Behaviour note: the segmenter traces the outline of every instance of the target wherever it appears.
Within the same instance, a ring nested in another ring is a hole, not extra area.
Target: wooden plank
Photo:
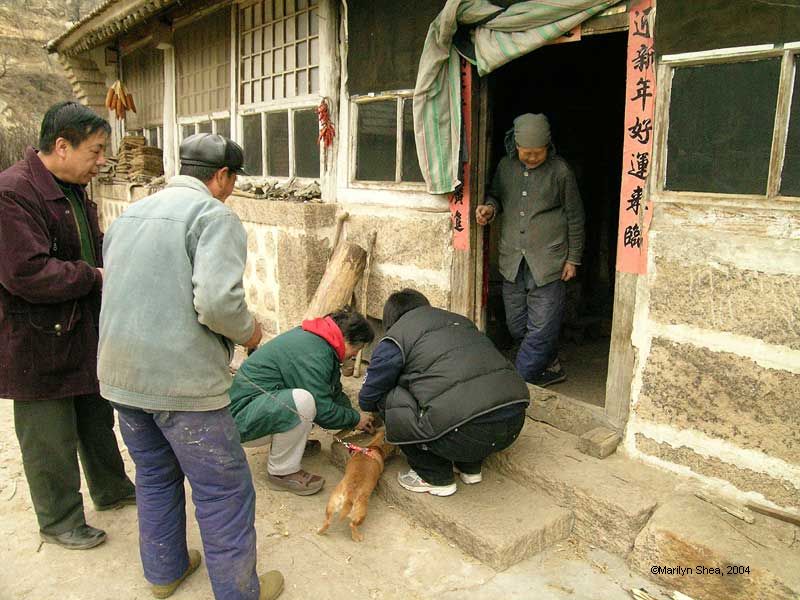
[[[614,295],[613,314],[608,373],[606,385],[605,412],[610,423],[617,428],[623,428],[627,422],[630,406],[631,385],[633,377],[635,355],[631,338],[632,334],[638,274],[625,273],[617,271]]]
[[[794,75],[794,57],[791,51],[786,51],[783,56],[781,68],[777,105],[775,120],[776,126],[774,130],[771,150],[770,165],[767,187],[767,198],[771,199],[777,196],[779,192],[789,126],[789,120],[792,91],[792,82]]]
[[[474,125],[476,116],[477,103],[475,99],[477,73],[471,64],[467,68],[472,69],[472,78],[473,84],[470,88],[470,115],[473,125],[470,131],[468,165],[470,171],[468,208],[463,216],[469,223],[469,248],[465,250],[454,249],[451,270],[451,287],[450,310],[474,320],[475,304],[475,270],[476,248],[476,234],[477,224],[475,220],[473,207],[476,199],[477,157],[475,150],[477,146],[477,129]]]
[[[322,198],[324,202],[335,202],[337,193],[337,158],[340,145],[340,106],[339,102],[341,82],[340,78],[341,68],[340,50],[338,46],[338,30],[340,25],[339,2],[335,0],[321,0],[319,6],[320,42],[320,95],[327,99],[330,118],[337,132],[332,145],[328,150],[321,148],[320,183]]]
[[[474,207],[483,202],[485,197],[487,184],[487,172],[489,164],[488,150],[489,130],[489,91],[488,78],[484,77],[477,79],[479,97],[477,115],[477,125],[474,129],[477,137],[477,173],[475,179],[476,194],[472,212],[474,213]],[[474,305],[475,323],[479,330],[485,331],[486,327],[487,307],[484,303],[483,293],[484,269],[484,240],[488,233],[487,227],[478,227],[475,222],[476,231],[475,242],[475,298]]]
[[[754,518],[740,510],[723,502],[710,497],[702,491],[697,491],[694,495],[698,498],[743,521],[752,524],[755,522]]]
[[[745,505],[747,508],[753,511],[782,521],[793,524],[800,527],[800,515],[791,512],[761,504],[753,501],[748,501]]]

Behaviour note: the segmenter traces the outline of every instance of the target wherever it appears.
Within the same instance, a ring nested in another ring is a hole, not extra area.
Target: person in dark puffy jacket
[[[483,460],[492,453],[508,448],[518,436],[523,426],[529,393],[525,382],[485,335],[466,317],[431,306],[427,298],[415,289],[405,289],[391,294],[384,307],[383,318],[386,334],[374,349],[364,383],[359,396],[359,405],[363,410],[380,413],[385,422],[387,441],[400,447],[412,469],[398,476],[399,485],[410,491],[447,497],[457,492],[454,470],[467,485],[482,481],[481,469]]]

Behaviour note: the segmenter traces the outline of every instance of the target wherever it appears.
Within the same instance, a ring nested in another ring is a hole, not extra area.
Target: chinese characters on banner
[[[647,233],[652,216],[651,202],[645,200],[646,185],[651,166],[656,76],[652,32],[649,17],[652,10],[652,0],[633,2],[629,10],[629,23],[624,143],[616,270],[623,272],[645,274],[647,267]]]
[[[466,162],[461,162],[461,183],[451,195],[450,202],[451,217],[453,229],[453,249],[465,251],[469,250],[471,201],[470,196],[470,164]],[[472,129],[471,116],[472,72],[471,65],[461,58],[461,95],[463,124],[462,129],[462,151],[461,155],[462,161],[469,161],[469,144]]]

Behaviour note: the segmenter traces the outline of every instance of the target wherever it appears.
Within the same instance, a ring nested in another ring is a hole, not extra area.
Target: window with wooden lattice
[[[177,114],[179,118],[193,117],[218,113],[229,113],[230,101],[230,57],[231,53],[230,38],[230,8],[227,7],[177,29],[174,35],[174,41],[176,62]]]

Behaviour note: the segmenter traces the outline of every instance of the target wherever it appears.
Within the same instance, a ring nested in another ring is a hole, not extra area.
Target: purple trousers
[[[238,431],[227,408],[204,412],[148,412],[115,404],[119,414],[121,433],[136,467],[136,489],[141,558],[146,579],[153,584],[167,584],[179,578],[188,568],[186,532],[184,477],[189,481],[203,544],[206,565],[215,598],[219,600],[257,600],[260,592],[256,571],[255,494],[248,464],[240,443]]]

